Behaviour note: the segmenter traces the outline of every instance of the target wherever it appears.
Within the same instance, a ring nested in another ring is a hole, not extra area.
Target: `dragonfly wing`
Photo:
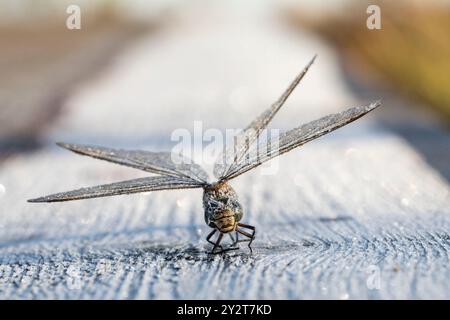
[[[228,179],[234,178],[248,171],[273,158],[289,151],[308,142],[318,138],[343,126],[352,122],[378,107],[382,104],[378,101],[369,105],[351,108],[341,112],[323,117],[281,134],[279,137],[269,140],[265,146],[259,146],[252,157],[248,160],[242,161],[234,170],[229,173]]]
[[[202,184],[193,182],[189,180],[175,177],[165,176],[155,176],[153,177],[149,177],[136,179],[114,183],[84,188],[66,192],[59,193],[34,199],[28,200],[28,202],[56,202],[85,199],[127,194],[153,191],[175,189],[200,188]]]
[[[61,147],[65,148],[79,154],[135,168],[156,174],[170,176],[186,178],[195,181],[205,183],[208,179],[208,175],[199,165],[195,164],[192,160],[170,152],[154,152],[135,150],[129,150],[115,149],[103,147],[86,145],[62,143],[56,143]]]
[[[226,179],[230,171],[233,171],[239,162],[247,153],[250,147],[257,139],[262,132],[280,109],[307,72],[317,56],[314,56],[307,66],[301,71],[279,98],[271,107],[266,110],[248,125],[248,127],[235,137],[233,145],[227,147],[224,153],[218,158],[214,168],[214,175],[219,179]]]

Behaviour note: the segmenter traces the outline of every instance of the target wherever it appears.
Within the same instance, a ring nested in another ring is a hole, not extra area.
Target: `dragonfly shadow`
[[[67,235],[51,237],[41,234],[34,234],[25,238],[10,239],[0,243],[0,250],[5,250],[3,258],[20,262],[33,260],[40,261],[43,255],[54,255],[53,251],[76,250],[90,259],[111,259],[119,257],[164,257],[165,261],[177,261],[181,260],[193,262],[203,262],[210,263],[221,261],[226,264],[233,264],[237,261],[244,262],[250,262],[263,257],[282,254],[284,252],[298,252],[314,249],[323,246],[324,241],[318,234],[314,237],[300,233],[300,237],[292,240],[279,239],[273,240],[270,236],[271,230],[265,230],[269,226],[261,226],[261,236],[252,245],[253,253],[248,248],[246,243],[241,243],[239,250],[232,250],[217,254],[210,254],[211,246],[204,241],[205,233],[198,233],[206,227],[200,224],[190,224],[178,225],[168,224],[156,226],[96,232],[82,235]],[[283,223],[277,223],[271,224],[270,229],[286,228],[284,227],[307,229],[309,224],[321,224],[346,223],[354,219],[349,216],[311,218],[305,217]],[[163,237],[153,236],[152,233],[162,233],[167,234]],[[14,247],[14,253],[11,257],[8,252]],[[36,253],[43,248],[47,248],[42,252]],[[185,236],[187,240],[179,240]]]

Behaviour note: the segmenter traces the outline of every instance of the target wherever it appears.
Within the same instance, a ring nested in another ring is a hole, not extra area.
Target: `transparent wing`
[[[361,117],[382,104],[378,101],[366,106],[354,107],[338,113],[329,115],[322,118],[318,119],[286,132],[275,138],[268,141],[265,145],[254,148],[251,153],[251,157],[245,159],[238,164],[233,170],[229,172],[227,179],[232,179],[248,171],[273,158],[335,130]]]
[[[168,152],[154,152],[134,150],[125,150],[108,148],[96,146],[62,143],[56,143],[61,147],[65,148],[79,154],[86,155],[95,158],[135,168],[157,174],[177,177],[181,177],[204,183],[208,180],[208,175],[202,168],[191,160],[176,154]]]
[[[175,189],[199,188],[203,185],[186,179],[167,176],[155,176],[153,177],[149,177],[136,179],[91,187],[83,188],[71,191],[59,193],[34,199],[28,200],[28,202],[58,202],[102,197],[118,195],[153,191]]]
[[[316,56],[314,56],[307,66],[302,70],[283,93],[279,99],[269,108],[252,121],[248,127],[235,137],[233,145],[227,147],[224,153],[218,158],[214,168],[214,174],[219,180],[227,177],[230,172],[234,170],[239,162],[247,153],[252,144],[256,141],[259,136],[283,105],[295,88],[299,83],[315,60]]]

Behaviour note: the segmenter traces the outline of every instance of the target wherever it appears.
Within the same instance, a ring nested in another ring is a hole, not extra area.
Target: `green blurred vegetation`
[[[376,71],[383,81],[414,98],[425,103],[439,111],[450,123],[450,5],[433,2],[401,1],[374,1],[369,4],[377,4],[381,10],[381,30],[369,30],[366,26],[368,2],[351,2],[341,10],[318,16],[313,16],[294,10],[289,13],[290,21],[308,27],[317,32],[336,45],[346,57],[359,64],[359,71]]]

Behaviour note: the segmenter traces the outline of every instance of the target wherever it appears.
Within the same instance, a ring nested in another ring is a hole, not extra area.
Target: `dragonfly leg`
[[[236,242],[236,240],[233,236],[231,232],[230,231],[229,235],[232,241],[233,246]]]
[[[208,242],[214,246],[210,253],[213,254],[223,253],[227,251],[240,249],[237,247],[233,247],[236,242],[233,242],[232,247],[224,249],[220,243],[222,241],[224,233],[223,235],[223,233],[219,231],[219,235],[216,241],[217,242],[214,242],[210,240],[213,235],[219,230],[215,229],[210,233],[209,233],[206,239],[207,241]],[[218,248],[220,248],[219,252],[215,250]],[[233,241],[235,240],[231,237]]]
[[[247,237],[249,239],[243,240],[237,240],[237,242],[245,242],[249,241],[248,246],[251,252],[253,252],[251,246],[251,244],[255,237],[256,229],[255,227],[250,225],[239,223],[238,223],[236,228],[236,232],[241,234]],[[239,228],[239,227],[248,229],[252,230],[252,233],[249,233]]]
[[[220,253],[224,251],[222,246],[220,244],[221,240],[222,242],[223,237],[223,233],[221,232],[219,232],[219,235],[213,248],[211,252],[211,253],[217,253],[215,252],[215,251],[218,246],[221,250],[217,252],[218,253]]]
[[[236,244],[240,242],[239,238],[239,234],[236,230],[235,232],[236,238],[235,244]],[[236,227],[237,229],[237,226]]]
[[[210,240],[212,236],[216,233],[217,229],[213,229],[212,232],[210,232],[206,238],[206,241],[213,245],[215,245],[215,243],[214,242]]]
[[[225,250],[236,250],[240,248],[236,246],[239,241],[238,240],[238,235],[236,231],[236,238],[234,238],[231,232],[229,234],[228,232],[230,239],[231,237],[232,242],[231,246]]]
[[[223,237],[223,233],[219,231],[219,235],[216,241],[217,242],[214,242],[210,240],[213,235],[219,230],[215,229],[210,233],[209,233],[206,239],[206,240],[214,246],[210,253],[220,253],[224,251],[222,246],[220,245],[220,241],[221,243]],[[221,250],[217,252],[215,251],[218,246]]]

